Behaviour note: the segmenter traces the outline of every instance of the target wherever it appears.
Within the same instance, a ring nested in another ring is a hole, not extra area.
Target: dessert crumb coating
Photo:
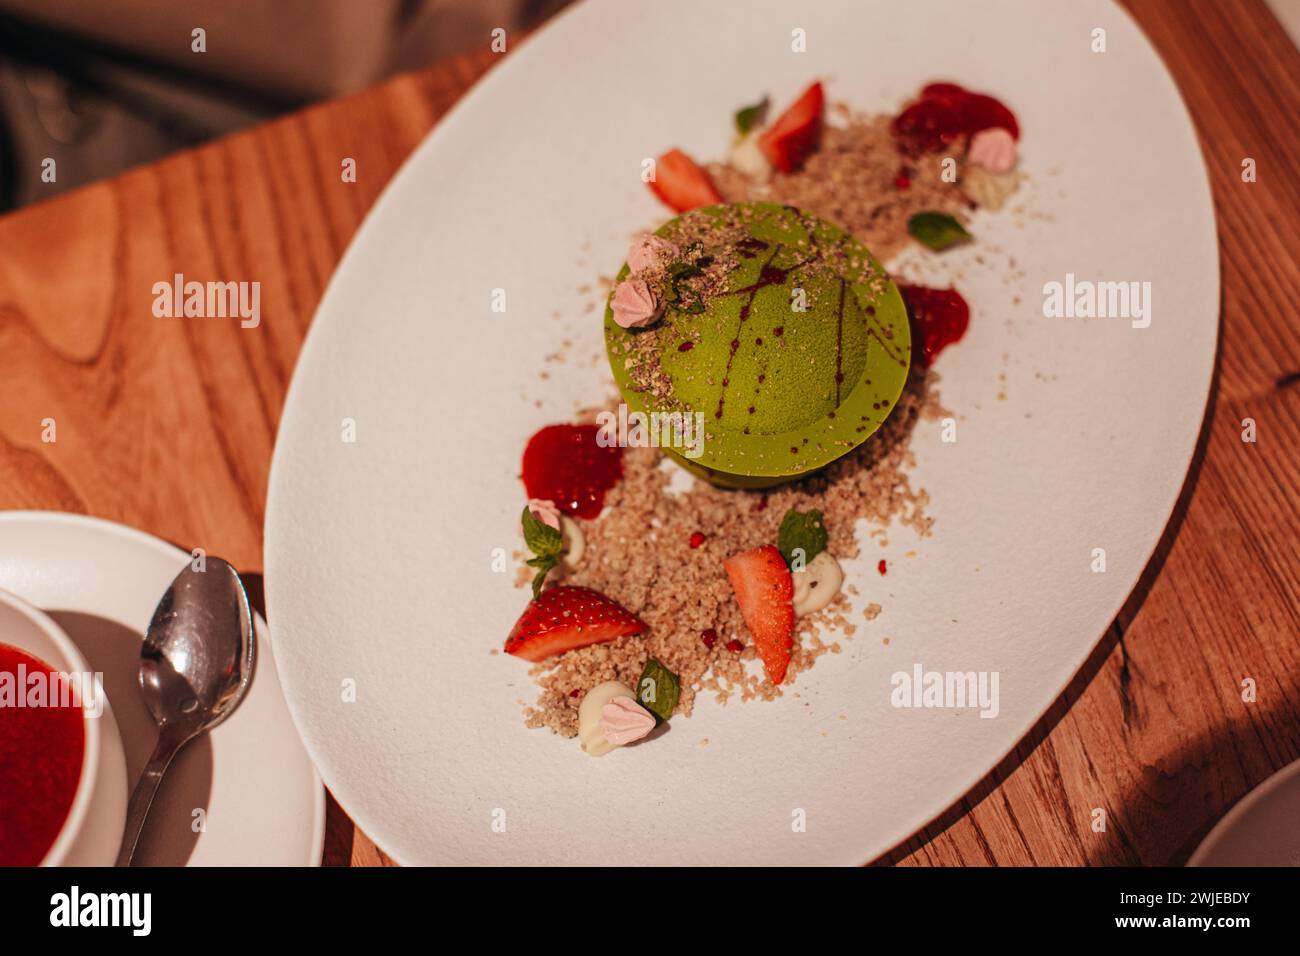
[[[731,492],[699,481],[681,495],[669,490],[671,472],[664,468],[661,449],[629,448],[625,453],[623,481],[609,493],[606,510],[597,520],[581,522],[588,549],[581,566],[563,579],[605,593],[649,625],[645,634],[576,650],[533,666],[532,672],[541,692],[525,713],[526,725],[571,737],[577,735],[579,702],[589,689],[611,679],[634,687],[648,657],[656,657],[678,675],[682,686],[677,714],[690,715],[698,692],[712,693],[719,701],[775,698],[825,653],[840,653],[841,645],[820,636],[831,626],[851,638],[859,624],[848,620],[849,598],[842,593],[828,608],[798,620],[796,644],[784,684],[774,687],[764,676],[722,564],[732,553],[774,541],[783,515],[790,509],[821,509],[830,536],[829,551],[841,560],[859,557],[858,521],[866,521],[865,534],[880,535],[892,520],[928,537],[932,521],[926,514],[928,495],[912,486],[907,473],[914,460],[909,446],[914,423],[946,414],[937,400],[937,373],[915,368],[893,414],[874,438],[813,477],[762,492]],[[725,646],[735,638],[746,644],[739,654]],[[701,636],[711,628],[718,636],[710,648]],[[705,539],[692,548],[692,534],[703,530]]]
[[[810,155],[802,169],[792,173],[777,172],[766,182],[754,180],[727,163],[708,164],[709,174],[727,202],[761,200],[810,210],[844,228],[883,262],[891,259],[909,244],[908,221],[919,212],[943,212],[963,222],[976,205],[961,186],[968,172],[959,142],[942,151],[900,156],[889,115],[869,116],[853,114],[842,108],[844,126],[826,125],[819,148]],[[956,174],[945,176],[945,164]]]

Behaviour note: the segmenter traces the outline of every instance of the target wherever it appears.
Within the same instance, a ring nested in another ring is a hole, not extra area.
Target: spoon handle
[[[129,802],[123,838],[116,866],[125,867],[130,865],[150,809],[168,766],[185,741],[163,732],[159,737],[152,754],[134,789]]]

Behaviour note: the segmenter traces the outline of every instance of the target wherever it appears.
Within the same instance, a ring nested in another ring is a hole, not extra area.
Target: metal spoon
[[[250,685],[255,653],[255,634],[247,597],[236,570],[223,560],[206,556],[203,571],[195,570],[192,563],[178,574],[158,604],[143,640],[139,675],[142,695],[160,729],[156,746],[130,799],[118,866],[129,866],[149,811],[164,774],[177,752],[191,740],[215,727],[237,708]]]

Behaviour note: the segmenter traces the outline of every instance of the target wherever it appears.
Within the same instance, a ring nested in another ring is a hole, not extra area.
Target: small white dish
[[[1295,761],[1272,775],[1234,805],[1204,839],[1188,861],[1188,866],[1203,867],[1236,866],[1300,867],[1300,761]]]
[[[83,696],[84,732],[83,757],[79,783],[70,809],[57,836],[42,860],[40,866],[111,866],[115,861],[123,832],[128,792],[125,759],[119,731],[109,702],[104,700],[101,708],[91,696]],[[16,595],[0,589],[0,642],[25,652],[65,675],[91,675],[90,665],[70,638],[51,618]]]
[[[239,709],[210,733],[190,743],[173,761],[154,803],[135,860],[135,865],[312,866],[320,864],[324,838],[325,802],[322,784],[298,737],[284,701],[272,653],[259,653],[251,686]],[[0,511],[0,586],[44,611],[40,615],[65,633],[79,669],[101,672],[120,735],[118,749],[122,794],[115,825],[103,831],[111,852],[92,861],[70,852],[64,863],[115,862],[124,821],[126,794],[140,773],[156,741],[157,729],[138,691],[139,643],[161,595],[190,557],[186,552],[142,532],[95,518],[62,513]],[[264,650],[270,650],[266,624],[258,615],[255,630]],[[57,666],[68,659],[35,649],[31,652]],[[86,825],[100,832],[99,805],[94,806]]]

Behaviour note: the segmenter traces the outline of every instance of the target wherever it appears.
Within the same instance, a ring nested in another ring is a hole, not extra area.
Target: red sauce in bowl
[[[32,674],[42,675],[48,689],[57,688],[57,669],[23,651],[0,642],[0,866],[37,866],[54,843],[72,806],[81,775],[85,743],[84,713],[80,706],[41,706],[17,706],[30,700],[28,690]]]

